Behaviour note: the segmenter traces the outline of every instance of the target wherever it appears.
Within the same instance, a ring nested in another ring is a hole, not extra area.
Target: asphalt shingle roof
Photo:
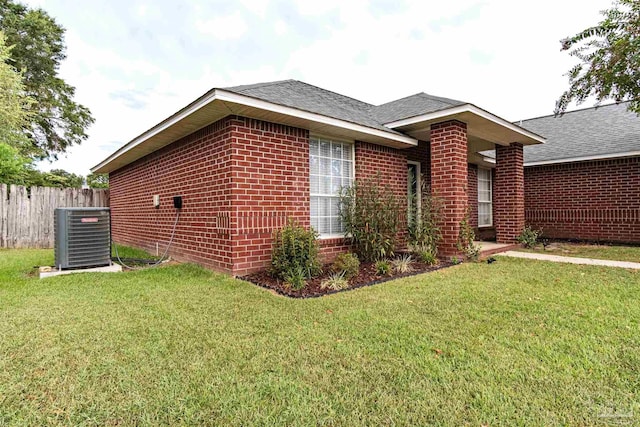
[[[581,157],[640,151],[640,117],[634,113],[628,111],[626,103],[608,105],[568,112],[561,116],[548,116],[526,120],[516,123],[522,127],[543,136],[548,139],[545,144],[526,146],[524,150],[524,159],[525,163],[566,159]]]
[[[429,95],[425,93],[419,93],[414,95],[380,105],[372,108],[371,112],[374,117],[382,123],[388,123],[403,119],[446,109],[465,104],[465,102],[446,98]]]
[[[364,102],[296,80],[278,81],[222,88],[225,90],[281,105],[319,114],[389,132],[399,133],[383,125],[386,123],[449,108],[465,104],[463,102],[421,93],[377,106]]]

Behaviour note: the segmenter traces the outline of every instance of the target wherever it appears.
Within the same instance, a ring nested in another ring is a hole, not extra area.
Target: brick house
[[[552,238],[574,239],[630,243],[640,243],[640,117],[627,110],[627,103],[622,103],[578,110],[557,117],[547,116],[523,121],[519,124],[526,129],[545,136],[546,144],[526,147],[524,151],[525,189],[525,220],[535,227],[542,228],[545,235]]]
[[[237,276],[266,267],[270,259],[273,232],[292,218],[319,231],[322,253],[326,258],[348,249],[337,212],[339,188],[360,179],[378,175],[401,198],[416,192],[423,179],[444,203],[440,256],[455,256],[460,223],[469,208],[472,226],[494,234],[498,243],[513,243],[525,224],[525,204],[523,147],[544,142],[544,137],[468,103],[422,93],[376,106],[298,81],[285,81],[213,89],[159,124],[133,139],[91,170],[96,173],[109,173],[113,239],[117,242],[150,250],[163,249],[169,240],[176,214],[171,197],[181,195],[183,203],[170,254],[178,259],[193,261]],[[478,153],[495,149],[495,159],[488,159]]]

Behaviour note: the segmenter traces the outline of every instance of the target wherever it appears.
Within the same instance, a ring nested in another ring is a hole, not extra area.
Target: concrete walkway
[[[565,263],[605,266],[610,267],[615,267],[640,270],[640,263],[620,261],[606,260],[563,256],[543,254],[512,251],[506,251],[497,255],[512,257],[547,261]]]

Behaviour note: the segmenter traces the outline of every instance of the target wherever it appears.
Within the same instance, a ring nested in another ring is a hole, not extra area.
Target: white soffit
[[[468,133],[475,137],[501,145],[507,145],[514,142],[518,142],[524,145],[530,145],[544,143],[545,138],[518,126],[471,104],[463,105],[387,123],[385,126],[408,134],[418,139],[429,139],[430,125],[448,120],[458,120],[467,124]]]
[[[276,104],[231,92],[218,89],[213,89],[189,105],[132,140],[90,170],[95,173],[106,173],[124,166],[171,143],[229,115],[238,115],[306,129],[314,133],[328,134],[338,137],[375,143],[398,148],[406,148],[417,145],[418,141],[412,137],[369,127],[326,116]]]

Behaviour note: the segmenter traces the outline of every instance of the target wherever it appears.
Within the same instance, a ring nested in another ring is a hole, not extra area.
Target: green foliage
[[[349,286],[349,281],[345,275],[345,271],[340,271],[342,272],[337,272],[330,275],[327,279],[323,280],[321,284],[321,288],[325,289],[340,290],[347,289]]]
[[[86,107],[73,101],[76,89],[60,78],[58,73],[61,62],[66,58],[64,38],[65,29],[42,9],[31,9],[12,0],[0,0],[0,30],[5,33],[8,45],[13,46],[10,53],[12,66],[23,73],[26,94],[35,100],[33,107],[34,113],[25,131],[31,143],[28,154],[34,158],[54,157],[72,145],[80,143],[87,138],[86,130],[94,120]]]
[[[306,287],[306,282],[307,274],[304,268],[298,265],[285,271],[282,277],[284,281],[291,289],[296,290],[300,290]]]
[[[542,233],[542,230],[536,230],[531,227],[532,226],[526,225],[520,235],[517,237],[517,241],[522,244],[527,248],[533,248],[538,244],[538,240]]]
[[[415,253],[419,261],[429,265],[436,265],[438,262],[437,256],[433,253],[430,251],[421,251]]]
[[[7,47],[5,35],[0,28],[0,144],[5,144],[25,152],[29,142],[23,131],[23,127],[27,124],[31,116],[30,110],[33,100],[25,94],[25,90],[23,82],[23,74],[17,71],[11,66],[10,61],[11,48]],[[4,155],[7,156],[8,152],[5,148]],[[19,151],[18,155],[23,155]]]
[[[390,262],[389,261],[385,259],[381,259],[381,260],[376,261],[374,267],[375,265],[376,274],[381,276],[385,276],[390,274],[392,270],[392,266]]]
[[[616,0],[611,9],[602,12],[604,19],[597,25],[586,29],[569,38],[562,40],[562,50],[570,50],[569,54],[579,59],[580,63],[574,66],[567,74],[569,81],[569,89],[562,94],[556,104],[556,114],[563,113],[571,101],[582,102],[594,95],[598,103],[606,99],[612,99],[618,102],[630,100],[628,108],[640,115],[640,31],[640,2],[636,0]]]
[[[415,219],[408,224],[408,243],[412,250],[418,252],[431,252],[434,256],[437,255],[437,247],[443,238],[438,224],[441,218],[442,206],[442,201],[436,196],[432,195],[429,188],[426,184],[427,180],[423,179],[420,198],[420,203],[411,203],[410,206],[416,206],[416,212],[410,213],[410,217]]]
[[[109,178],[108,174],[96,174],[90,173],[86,178],[86,184],[91,188],[101,189],[105,189],[109,188]]]
[[[470,214],[468,210],[465,216],[460,223],[460,227],[459,236],[457,244],[457,249],[464,253],[467,258],[474,261],[478,259],[480,252],[480,247],[474,243],[475,239],[475,234],[472,227],[471,228],[469,220]]]
[[[308,230],[301,226],[295,221],[290,219],[287,225],[282,229],[274,233],[274,240],[270,272],[273,276],[281,279],[290,284],[295,289],[302,289],[295,286],[303,285],[304,279],[317,276],[321,271],[321,265],[319,259],[319,249],[317,241],[318,234],[312,229]]]
[[[455,265],[460,264],[461,262],[461,261],[457,256],[453,256],[452,258],[451,256],[451,263]]]
[[[394,271],[401,274],[413,272],[413,265],[414,261],[411,255],[406,254],[394,260],[393,259],[392,263]]]
[[[0,143],[0,183],[9,184],[22,184],[27,170],[27,165],[29,164],[29,160],[24,157],[19,153],[18,149],[5,143]]]
[[[360,262],[358,258],[355,254],[349,253],[343,253],[338,255],[332,265],[332,270],[337,273],[344,273],[344,276],[348,279],[357,276],[359,272],[360,266]]]
[[[400,221],[401,203],[399,199],[388,186],[382,185],[379,173],[375,179],[371,178],[355,182],[352,186],[341,189],[340,206],[340,216],[345,228],[345,235],[350,238],[360,259],[364,261],[373,261],[382,259],[393,255],[396,244],[397,235]]]

